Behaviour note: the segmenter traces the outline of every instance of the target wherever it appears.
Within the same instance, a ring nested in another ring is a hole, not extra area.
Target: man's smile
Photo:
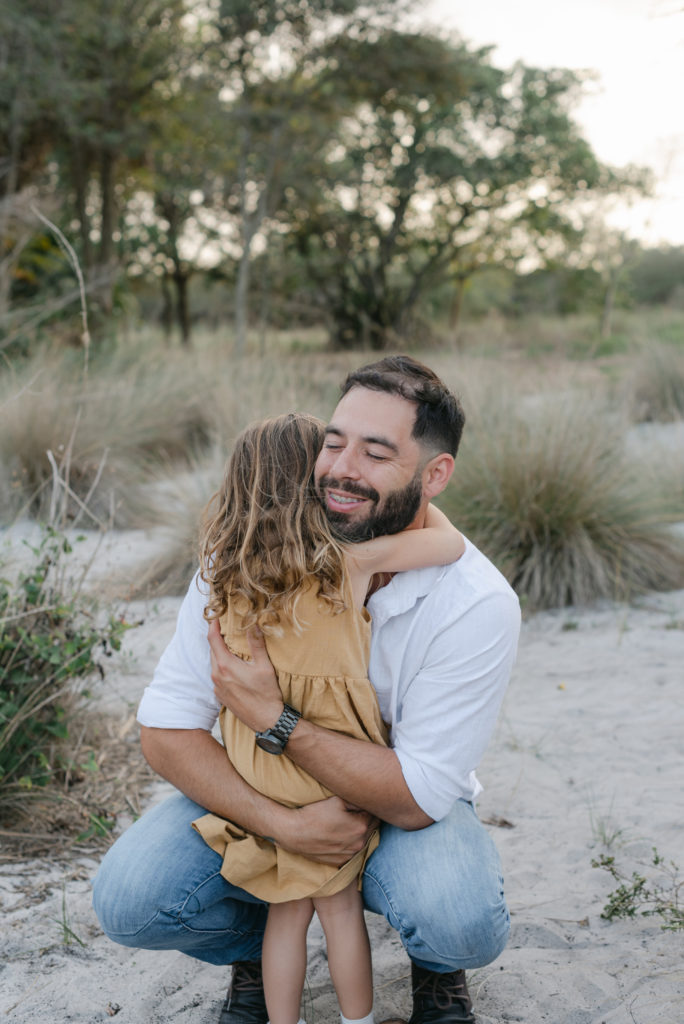
[[[327,490],[326,494],[328,506],[333,509],[342,508],[349,510],[360,506],[370,499],[364,496],[353,496],[335,491]]]
[[[352,481],[346,481],[343,487],[340,481],[328,476],[322,476],[318,483],[319,492],[329,512],[347,515],[365,506],[370,502],[377,504],[379,500],[379,494],[375,489],[358,484]]]

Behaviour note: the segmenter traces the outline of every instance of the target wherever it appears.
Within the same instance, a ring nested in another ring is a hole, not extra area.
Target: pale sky
[[[519,59],[534,66],[592,69],[600,76],[574,114],[600,160],[615,166],[630,163],[648,165],[656,174],[656,196],[629,209],[617,209],[608,214],[611,222],[651,245],[661,241],[684,246],[684,0],[510,0],[428,0],[420,11],[437,25],[455,28],[467,42],[477,45],[494,44],[492,59],[497,66],[508,67]]]

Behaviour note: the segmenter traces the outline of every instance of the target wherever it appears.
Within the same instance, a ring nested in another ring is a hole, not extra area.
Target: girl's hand
[[[283,710],[284,705],[274,669],[268,656],[262,633],[253,630],[248,633],[251,660],[246,661],[232,654],[227,647],[221,634],[218,621],[214,620],[209,624],[208,637],[211,653],[211,675],[217,700],[254,731],[263,731],[274,726]]]

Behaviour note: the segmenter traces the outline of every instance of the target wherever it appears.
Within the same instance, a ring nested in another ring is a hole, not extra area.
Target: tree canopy
[[[232,288],[238,350],[245,345],[255,261],[310,299],[337,346],[369,345],[381,349],[416,322],[425,293],[448,285],[456,300],[463,285],[479,267],[556,259],[580,237],[594,196],[643,186],[638,174],[606,168],[599,162],[571,115],[583,78],[566,69],[497,68],[487,48],[471,48],[460,39],[404,29],[400,0],[209,0],[95,0],[92,4],[8,0],[0,12],[0,235],[0,318],[26,301],[20,262],[28,269],[31,235],[45,237],[45,229],[26,231],[26,198],[46,208],[77,249],[91,296],[106,314],[112,308],[116,286],[131,276],[161,282],[167,324],[175,318],[185,341],[191,336],[189,285],[193,275],[210,270]]]

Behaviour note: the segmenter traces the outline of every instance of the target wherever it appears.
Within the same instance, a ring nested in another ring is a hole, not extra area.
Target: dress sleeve
[[[174,635],[161,657],[150,684],[145,689],[138,710],[138,721],[144,726],[175,729],[204,729],[211,732],[221,707],[215,699],[211,677],[210,650],[207,637],[207,623],[202,614],[208,598],[206,588],[196,575],[190,585],[180,609]]]
[[[514,594],[498,592],[488,595],[461,615],[455,615],[431,640],[421,668],[411,681],[403,697],[393,736],[393,744],[407,784],[418,805],[435,821],[444,817],[458,798],[472,799],[481,789],[474,773],[490,739],[515,659],[520,626],[519,604]]]

